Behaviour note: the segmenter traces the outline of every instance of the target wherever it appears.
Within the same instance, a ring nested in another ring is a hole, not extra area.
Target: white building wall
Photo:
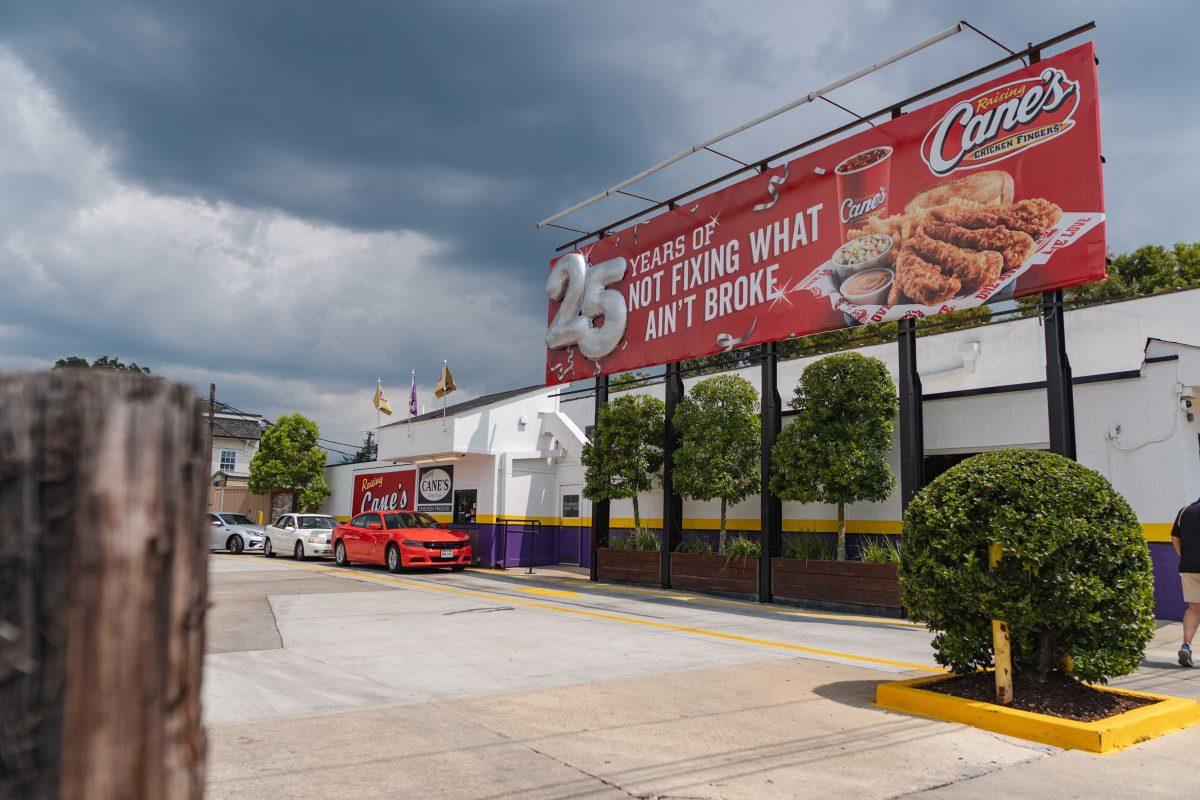
[[[1077,443],[1080,462],[1105,474],[1128,499],[1153,539],[1163,541],[1177,508],[1200,494],[1200,422],[1187,423],[1175,386],[1200,384],[1200,352],[1185,343],[1200,344],[1200,289],[1068,312],[1066,320],[1068,350],[1075,378],[1141,370],[1143,377],[1075,385]],[[1043,382],[1045,378],[1044,333],[1038,318],[1030,318],[918,338],[918,362],[925,394],[924,425],[926,455],[972,452],[1009,447],[1047,448],[1049,439],[1046,397],[1044,388],[938,399],[939,394]],[[898,532],[900,513],[898,493],[885,502],[854,504],[846,508],[850,531]],[[785,530],[829,530],[836,517],[836,508],[819,504],[784,503]],[[719,502],[683,501],[686,528],[713,528],[719,516]],[[819,356],[779,363],[779,391],[786,410],[801,372]],[[757,529],[760,503],[757,495],[728,509],[731,528]],[[582,428],[592,424],[594,399],[587,395],[562,401],[563,410]],[[880,359],[897,379],[897,346],[886,344],[860,348],[857,352]],[[642,514],[647,525],[661,525],[661,490],[641,495]],[[626,527],[632,519],[631,501],[613,502],[611,513],[613,527]],[[760,370],[753,367],[733,371],[760,389]],[[628,391],[663,397],[662,382]],[[895,474],[899,472],[898,443],[895,438],[889,460]],[[1174,356],[1176,360],[1143,363],[1146,356]],[[576,464],[562,465],[565,474],[583,474]],[[1121,437],[1110,441],[1107,433],[1120,424]],[[1147,339],[1163,339],[1146,353]],[[702,378],[687,378],[685,390]],[[1169,431],[1166,441],[1153,442]],[[1194,414],[1200,421],[1200,400]]]
[[[258,448],[258,441],[214,436],[211,454],[212,461],[210,474],[214,474],[221,469],[221,456],[224,451],[233,451],[235,455],[235,467],[230,473],[243,476],[248,475],[250,462]]]

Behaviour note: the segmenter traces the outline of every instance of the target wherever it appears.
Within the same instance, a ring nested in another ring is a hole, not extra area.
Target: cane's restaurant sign
[[[1093,46],[1089,43],[919,109],[590,243],[553,261],[546,285],[549,302],[546,379],[552,385],[854,325],[937,314],[1094,281],[1105,277],[1105,233],[1099,145],[1099,115]]]
[[[411,467],[383,472],[361,473],[354,475],[352,515],[368,511],[378,511],[415,510],[416,480],[416,470]]]
[[[453,510],[451,500],[451,494],[453,486],[453,465],[421,468],[419,476],[417,510],[432,513],[449,513]]]

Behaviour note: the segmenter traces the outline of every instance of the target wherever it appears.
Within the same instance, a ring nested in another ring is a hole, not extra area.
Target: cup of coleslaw
[[[893,239],[888,234],[873,233],[854,238],[839,246],[831,258],[830,263],[839,281],[844,281],[853,275],[870,269],[890,267],[894,260]]]

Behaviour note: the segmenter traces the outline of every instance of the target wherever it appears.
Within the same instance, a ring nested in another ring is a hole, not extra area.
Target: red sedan
[[[392,572],[399,572],[402,568],[416,566],[449,566],[455,571],[461,571],[472,562],[472,549],[469,538],[462,532],[443,529],[433,518],[424,513],[400,511],[374,511],[358,514],[347,523],[336,526],[333,531],[333,547],[337,566],[346,566],[354,562],[384,565]]]

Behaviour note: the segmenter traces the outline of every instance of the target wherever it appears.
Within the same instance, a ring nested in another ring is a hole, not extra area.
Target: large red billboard
[[[1105,235],[1096,68],[1091,42],[914,111],[583,246],[553,261],[548,279],[547,384],[554,384],[717,353],[724,350],[860,324],[936,314],[1098,280],[1105,276]]]
[[[408,467],[383,471],[358,473],[354,475],[352,516],[367,511],[416,510],[416,467]]]

